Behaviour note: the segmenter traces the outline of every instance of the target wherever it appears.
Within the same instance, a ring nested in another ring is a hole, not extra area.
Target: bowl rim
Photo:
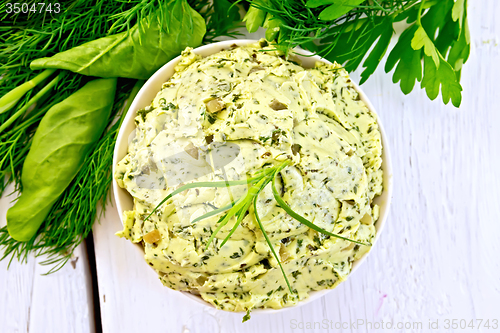
[[[359,94],[361,99],[370,111],[375,115],[381,136],[382,150],[383,190],[381,194],[374,199],[380,205],[380,215],[375,224],[376,233],[370,250],[357,260],[352,263],[351,271],[346,280],[339,283],[334,288],[309,292],[309,297],[292,306],[284,307],[279,309],[261,308],[252,310],[252,315],[259,314],[279,313],[291,309],[295,309],[322,297],[337,288],[339,284],[346,281],[366,260],[378,241],[381,233],[385,227],[391,204],[393,188],[393,175],[390,149],[385,131],[379,116],[374,107],[366,95],[351,78],[351,82]],[[137,111],[151,103],[152,98],[144,97],[151,88],[159,85],[160,89],[155,88],[154,97],[159,92],[163,83],[170,78],[171,74],[167,76],[165,72],[173,72],[174,68],[181,59],[180,55],[165,64],[152,75],[144,84],[135,97],[128,110],[122,111],[127,113],[118,134],[113,154],[112,179],[113,196],[120,220],[123,226],[123,219],[122,198],[127,195],[131,198],[127,191],[121,188],[114,177],[117,163],[128,153],[128,138],[135,129],[134,119]],[[194,53],[200,54],[205,57],[236,45],[243,46],[259,42],[259,40],[247,39],[232,39],[202,46],[192,49]],[[308,59],[331,64],[331,62],[308,51],[297,48],[294,50],[298,58],[302,60]],[[184,291],[180,292],[189,298],[212,309],[216,309],[215,307],[198,296]],[[144,248],[139,244],[132,244],[144,255]],[[134,128],[130,131],[126,131],[132,121]],[[127,141],[124,154],[123,152],[123,140]],[[218,311],[233,312],[223,310]]]

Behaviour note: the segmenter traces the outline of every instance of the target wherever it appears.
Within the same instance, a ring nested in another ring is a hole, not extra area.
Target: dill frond
[[[21,262],[26,262],[30,254],[37,256],[43,256],[47,258],[40,264],[51,266],[46,275],[59,270],[70,260],[75,249],[89,234],[95,221],[104,213],[112,179],[111,169],[114,147],[119,129],[128,107],[144,82],[140,81],[134,85],[134,80],[120,80],[112,112],[108,121],[108,129],[102,136],[91,153],[86,158],[76,177],[56,202],[37,233],[32,239],[26,242],[19,242],[10,237],[6,226],[0,229],[0,247],[3,251],[2,261],[11,255],[11,262],[14,258]]]
[[[158,0],[137,0],[119,1],[97,0],[73,0],[62,3],[61,13],[29,13],[8,14],[5,10],[5,4],[0,4],[0,19],[3,23],[0,27],[0,98],[16,87],[37,76],[40,72],[31,70],[28,65],[35,59],[52,55],[107,35],[124,31],[134,24],[148,15],[160,5]],[[21,169],[30,146],[32,137],[42,117],[49,108],[63,100],[84,85],[90,79],[74,73],[62,72],[62,76],[53,90],[57,93],[49,94],[30,107],[25,115],[12,123],[7,131],[0,133],[0,197],[8,183],[15,182],[17,191],[21,190]],[[24,95],[13,108],[6,112],[0,113],[0,124],[4,124],[17,112],[25,107],[32,97],[45,87],[41,83]],[[28,0],[28,5],[36,4],[36,0]]]

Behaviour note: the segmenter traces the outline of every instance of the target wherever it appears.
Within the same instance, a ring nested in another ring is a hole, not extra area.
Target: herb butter
[[[184,51],[174,74],[163,86],[149,108],[137,112],[135,136],[130,143],[128,155],[117,165],[115,179],[134,197],[134,210],[124,212],[124,229],[118,234],[134,242],[143,244],[147,263],[157,271],[163,284],[173,289],[193,292],[220,309],[234,311],[246,311],[256,308],[280,308],[293,305],[306,298],[311,291],[332,288],[347,278],[353,261],[361,257],[370,248],[313,231],[288,215],[275,201],[270,184],[257,197],[257,208],[263,225],[279,256],[294,293],[289,291],[277,262],[272,254],[256,221],[252,207],[227,243],[219,246],[235,223],[235,217],[220,231],[207,249],[206,245],[222,214],[194,222],[197,217],[227,205],[244,195],[249,186],[191,188],[173,197],[146,219],[163,198],[183,184],[203,181],[242,180],[269,166],[273,166],[286,159],[291,159],[293,163],[280,172],[279,187],[283,198],[293,210],[327,231],[368,244],[374,238],[379,209],[372,200],[382,192],[381,137],[375,116],[360,99],[347,74],[338,64],[317,63],[314,68],[305,69],[263,42],[230,49],[202,58],[189,48]]]

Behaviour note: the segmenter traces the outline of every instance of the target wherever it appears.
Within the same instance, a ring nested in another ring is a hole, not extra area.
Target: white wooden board
[[[59,271],[48,276],[42,275],[48,271],[48,267],[39,265],[45,258],[29,256],[27,264],[22,264],[14,259],[8,269],[8,260],[0,261],[0,332],[4,333],[31,332],[43,333],[50,332],[62,332],[66,333],[75,332],[95,332],[95,327],[91,277],[85,245],[81,245],[74,252],[74,265],[68,264]],[[13,197],[3,197],[0,201],[0,228],[6,224],[6,212]],[[10,186],[5,193],[10,193],[14,187]]]

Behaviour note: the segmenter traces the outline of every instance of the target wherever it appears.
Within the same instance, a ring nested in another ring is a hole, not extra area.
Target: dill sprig
[[[227,0],[188,0],[189,5],[205,19],[206,23],[206,33],[203,40],[203,44],[207,44],[215,42],[221,37],[225,37],[236,38],[243,35],[235,30],[242,25],[238,7],[234,4]]]
[[[168,30],[168,22],[162,22],[168,15],[150,15],[162,7],[162,0],[136,0],[118,1],[96,0],[74,0],[61,3],[62,12],[42,15],[31,13],[6,13],[4,4],[0,4],[0,18],[2,22],[0,29],[0,99],[2,107],[0,111],[0,197],[10,182],[16,183],[14,193],[22,190],[21,175],[22,167],[31,145],[31,141],[41,119],[51,107],[62,101],[83,86],[91,78],[65,71],[32,71],[28,66],[34,59],[50,56],[104,36],[127,31],[138,22],[146,22],[152,18],[158,19],[161,26]],[[49,256],[42,264],[51,265],[50,273],[58,270],[69,260],[74,250],[89,233],[97,214],[97,206],[100,201],[103,209],[112,178],[110,174],[113,149],[120,122],[116,122],[103,136],[92,153],[88,155],[82,168],[74,180],[53,207],[38,233],[39,237],[35,237],[27,242],[18,242],[10,237],[6,227],[0,229],[0,245],[4,250],[3,259],[10,255],[20,261],[26,261],[30,253]],[[230,30],[236,25],[239,15],[226,0],[207,1],[189,1],[206,20],[208,33],[205,42],[209,42],[220,35],[235,36]],[[131,85],[128,80],[116,89],[114,116],[130,91]],[[28,0],[27,5],[37,4],[37,0]]]
[[[120,126],[130,104],[144,82],[139,81],[133,86],[134,80],[123,80],[119,86],[111,115],[108,120],[109,128],[102,136],[92,151],[86,158],[76,177],[53,206],[49,214],[35,236],[27,242],[20,242],[10,237],[6,226],[0,229],[0,246],[4,252],[0,260],[11,256],[10,262],[15,258],[21,262],[26,262],[30,254],[37,256],[47,256],[40,264],[52,266],[46,274],[58,271],[70,260],[75,249],[90,233],[95,220],[99,220],[100,216],[104,213],[112,177],[111,169],[114,147]],[[127,99],[127,105],[123,105]]]
[[[217,222],[217,228],[212,233],[205,245],[205,251],[209,248],[217,234],[234,217],[236,217],[236,221],[228,234],[220,245],[221,248],[226,243],[248,213],[249,208],[253,203],[253,210],[256,221],[269,247],[272,254],[278,263],[290,292],[294,294],[279,257],[276,253],[270,239],[267,234],[258,214],[257,203],[257,199],[262,190],[271,183],[273,195],[279,206],[285,210],[291,217],[310,228],[325,235],[337,238],[360,245],[371,246],[371,243],[365,243],[344,237],[329,231],[322,229],[304,217],[294,211],[288,206],[279,193],[276,186],[276,180],[279,173],[292,162],[288,159],[275,166],[266,168],[256,173],[251,177],[243,180],[231,181],[195,182],[184,185],[170,193],[157,204],[151,212],[143,221],[147,221],[163,204],[167,203],[175,195],[191,188],[218,188],[249,184],[250,187],[245,195],[227,206],[213,210],[198,217],[191,222],[194,223],[221,213],[227,211]]]
[[[7,13],[5,9],[5,3],[0,4],[0,19],[2,23],[0,30],[0,97],[4,96],[14,89],[40,75],[40,71],[33,71],[28,67],[31,61],[38,58],[53,55],[92,40],[123,31],[128,28],[126,24],[121,24],[124,20],[133,24],[150,13],[141,9],[145,1],[138,0],[120,1],[95,0],[91,1],[74,0],[61,3],[61,13],[50,13],[42,14],[29,12]],[[78,74],[62,71],[57,83],[51,91],[57,91],[57,94],[46,93],[35,103],[31,105],[32,98],[41,92],[52,77],[35,86],[17,99],[15,105],[4,112],[0,112],[0,123],[6,130],[0,133],[0,197],[8,183],[15,182],[17,191],[21,190],[21,169],[31,144],[32,137],[41,119],[48,109],[66,98],[81,87],[90,79]],[[37,0],[28,0],[29,5],[36,4]],[[157,5],[157,1],[150,0],[146,2]],[[134,11],[135,16],[127,15]]]

